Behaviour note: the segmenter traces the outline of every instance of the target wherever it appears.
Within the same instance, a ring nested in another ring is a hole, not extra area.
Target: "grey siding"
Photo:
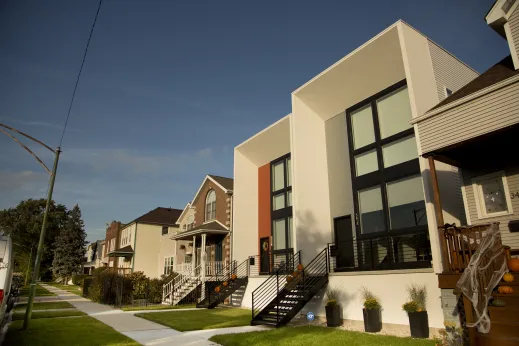
[[[429,41],[429,49],[431,57],[436,84],[439,100],[440,102],[446,97],[445,92],[445,87],[449,88],[451,91],[455,92],[472,80],[478,76],[478,73],[473,70],[433,42]]]
[[[515,49],[516,54],[519,58],[519,6],[517,6],[514,11],[511,15],[508,20],[510,28],[510,30],[512,38],[513,46]]]
[[[491,132],[495,131],[514,124],[519,123],[519,81],[514,83],[473,100],[465,103],[424,120],[418,124],[418,128],[422,150],[425,153],[454,144]]]
[[[512,204],[513,214],[499,217],[488,218],[482,219],[478,219],[475,197],[471,179],[464,179],[464,184],[466,193],[469,215],[470,213],[470,220],[472,225],[494,222],[500,222],[500,227],[503,245],[508,245],[515,249],[519,249],[519,233],[511,233],[508,228],[508,221],[519,219],[519,198],[515,198],[511,199]],[[505,171],[508,187],[510,194],[519,191],[519,168],[512,169],[506,170]]]

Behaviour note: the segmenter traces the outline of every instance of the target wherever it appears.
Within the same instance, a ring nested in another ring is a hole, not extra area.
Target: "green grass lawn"
[[[58,283],[45,283],[56,288],[61,289],[73,294],[82,295],[82,291],[80,286],[74,285],[66,285]]]
[[[74,306],[66,301],[61,301],[63,302],[49,302],[33,303],[33,310],[42,310],[55,309],[59,309],[74,308]],[[27,308],[27,304],[17,304],[15,308],[15,312],[18,311],[23,311]]]
[[[164,310],[181,309],[196,308],[196,304],[187,304],[183,305],[174,305],[176,306],[167,305],[147,306],[149,307],[144,306],[128,307],[122,308],[123,311],[129,311],[150,310]]]
[[[136,316],[164,325],[179,331],[187,331],[208,329],[232,327],[250,325],[251,315],[251,311],[247,309],[231,308],[223,308],[221,309],[186,311],[157,312],[134,314]]]
[[[265,346],[269,345],[284,346],[297,346],[308,345],[331,346],[340,345],[363,346],[394,346],[418,346],[435,345],[434,340],[404,338],[356,332],[351,332],[333,328],[319,327],[287,327],[261,332],[252,332],[236,334],[226,334],[213,336],[210,340],[225,346]]]
[[[15,321],[9,327],[4,344],[7,345],[28,345],[51,346],[70,346],[68,345],[81,346],[99,345],[108,346],[136,346],[140,344],[119,333],[110,327],[89,316],[66,319],[40,319],[31,321],[29,329],[25,331],[20,330],[24,321]]]
[[[33,311],[31,315],[31,320],[34,319],[52,318],[59,317],[82,316],[87,314],[75,309],[74,310],[48,311]],[[23,320],[25,315],[25,310],[20,311],[13,313],[13,320]]]
[[[40,285],[36,285],[36,289],[35,294],[37,296],[54,296],[57,295],[47,290],[41,286]],[[29,294],[29,286],[21,288],[20,291],[20,297],[27,297]]]

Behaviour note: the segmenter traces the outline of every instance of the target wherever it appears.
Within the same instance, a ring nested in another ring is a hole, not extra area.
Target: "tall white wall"
[[[240,262],[252,255],[256,255],[259,247],[258,240],[258,167],[248,159],[237,149],[234,150],[234,176],[233,219],[233,252],[233,259]]]
[[[430,50],[430,41],[424,36],[404,23],[399,23],[399,34],[407,80],[413,118],[421,116],[439,102],[437,83]],[[437,162],[436,167],[442,202],[445,222],[453,222],[459,225],[464,213],[460,192],[461,188],[459,176],[450,165]],[[435,213],[430,170],[427,160],[420,157],[420,166],[424,187],[426,207],[433,258],[433,266],[436,273],[442,271],[438,226]],[[418,145],[418,154],[422,155],[419,132],[416,124],[414,127]],[[466,68],[465,65],[460,64],[455,68]]]
[[[328,180],[328,165],[327,161],[325,124],[322,118],[297,97],[292,94],[292,159],[293,163],[294,197],[293,207],[294,213],[294,222],[297,250],[302,250],[303,263],[307,263],[312,259],[331,241],[332,232],[330,210],[330,200]]]
[[[329,193],[331,225],[333,226],[333,218],[348,215],[352,215],[353,221],[354,207],[349,152],[346,119],[345,111],[330,119],[325,122],[326,145],[327,157],[329,186],[334,187],[329,189]],[[352,223],[353,234],[355,234],[355,229]],[[332,239],[333,237],[333,228],[332,229]]]

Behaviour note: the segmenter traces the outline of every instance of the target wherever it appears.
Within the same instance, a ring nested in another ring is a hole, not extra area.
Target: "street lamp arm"
[[[14,128],[1,123],[0,122],[0,127],[2,127],[6,128],[23,136],[41,145],[49,150],[54,153],[55,153],[55,150],[50,147],[42,142],[27,134]]]
[[[0,128],[0,131],[7,135],[8,136],[16,142],[37,160],[40,164],[47,172],[50,175],[52,175],[52,173],[48,167],[44,164],[42,160],[38,157],[26,146],[19,140],[15,137],[6,131],[4,129]],[[1,123],[0,125],[1,127]]]

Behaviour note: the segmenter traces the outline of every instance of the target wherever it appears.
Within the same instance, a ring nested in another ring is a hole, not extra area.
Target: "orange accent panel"
[[[266,237],[271,237],[271,212],[270,173],[270,163],[258,168],[258,245],[260,239]],[[258,254],[262,253],[258,247]]]

